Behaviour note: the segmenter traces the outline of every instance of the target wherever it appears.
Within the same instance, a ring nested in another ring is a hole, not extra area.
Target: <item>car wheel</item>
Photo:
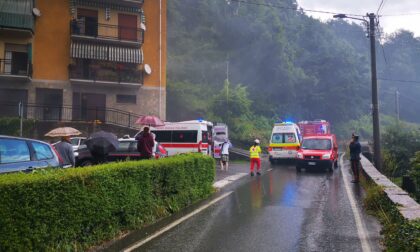
[[[334,162],[330,162],[332,163],[328,166],[327,171],[329,172],[333,172],[335,164],[334,166]]]
[[[296,170],[297,172],[301,172],[301,167],[297,166],[296,165]]]
[[[93,162],[90,160],[86,160],[82,161],[82,162],[80,166],[82,167],[89,166],[93,165]]]

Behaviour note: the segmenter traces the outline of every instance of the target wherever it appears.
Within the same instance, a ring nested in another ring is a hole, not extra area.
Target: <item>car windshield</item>
[[[71,139],[71,143],[73,146],[77,146],[79,143],[79,138],[73,138]]]
[[[331,148],[331,140],[327,139],[304,139],[301,147],[302,149],[321,150],[330,150]]]

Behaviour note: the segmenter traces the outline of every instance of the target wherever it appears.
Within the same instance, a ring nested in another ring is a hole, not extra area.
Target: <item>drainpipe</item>
[[[162,72],[162,0],[160,0],[159,3],[159,116],[161,119],[162,115]]]

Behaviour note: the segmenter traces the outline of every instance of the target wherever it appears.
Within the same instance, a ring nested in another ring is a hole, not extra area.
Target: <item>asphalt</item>
[[[228,196],[134,250],[137,251],[296,251],[382,251],[380,240],[380,225],[375,218],[366,214],[362,207],[363,190],[357,185],[349,183],[349,191],[354,196],[356,209],[360,215],[362,225],[358,229],[356,220],[345,186],[344,179],[351,180],[348,163],[330,173],[323,171],[305,171],[297,173],[292,163],[271,166],[266,160],[263,164],[263,175],[252,177],[248,175],[224,187],[210,199],[206,200],[156,224],[135,232],[116,242],[105,250],[110,251],[121,251],[144,239],[222,194],[228,192],[233,192]],[[244,162],[231,164],[228,172],[217,171],[216,180],[221,180],[238,173],[249,172],[249,165]],[[364,238],[367,243],[367,248],[361,245]]]

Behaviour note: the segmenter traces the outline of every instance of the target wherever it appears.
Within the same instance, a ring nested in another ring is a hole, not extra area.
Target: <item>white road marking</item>
[[[123,250],[125,252],[130,252],[137,248],[138,248],[148,242],[166,232],[183,222],[188,219],[199,213],[212,205],[225,198],[234,192],[232,191],[225,193],[208,203],[204,205],[190,213],[177,220],[165,227],[157,231],[151,235],[144,239],[138,242]]]
[[[361,219],[359,211],[356,205],[356,202],[354,198],[353,194],[349,185],[349,176],[347,175],[347,171],[346,171],[342,169],[341,172],[342,171],[344,183],[346,189],[347,195],[349,199],[352,211],[355,219],[358,235],[361,242],[363,252],[370,252],[371,250],[368,240],[368,237]],[[341,168],[344,168],[343,157],[345,155],[341,155],[340,160],[340,164]]]
[[[214,187],[218,189],[220,189],[225,186],[247,175],[247,173],[239,173],[225,178],[214,183],[213,186]]]
[[[274,169],[271,168],[266,171],[268,172]]]

